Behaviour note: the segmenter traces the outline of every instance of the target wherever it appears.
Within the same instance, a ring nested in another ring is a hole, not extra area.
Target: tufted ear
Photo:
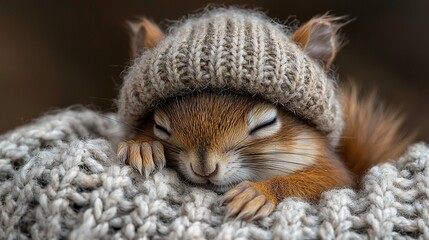
[[[339,47],[337,32],[345,23],[339,25],[338,21],[343,19],[340,17],[334,17],[326,15],[325,16],[317,17],[312,19],[306,23],[294,32],[292,38],[303,50],[306,53],[315,60],[321,63],[325,70],[329,69],[331,64],[334,59]]]
[[[131,30],[131,53],[133,58],[138,57],[144,50],[153,48],[164,38],[164,34],[162,30],[154,23],[146,18],[142,18],[139,22],[128,22],[129,29]]]

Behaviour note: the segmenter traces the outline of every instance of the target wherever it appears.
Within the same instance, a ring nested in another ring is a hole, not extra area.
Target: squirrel
[[[317,201],[325,190],[340,187],[348,187],[357,188],[363,175],[371,166],[400,156],[412,141],[413,137],[404,133],[402,127],[404,118],[395,111],[380,106],[374,94],[363,95],[353,83],[339,88],[345,125],[337,147],[333,147],[322,133],[311,125],[279,106],[253,95],[225,90],[221,91],[206,90],[173,97],[156,106],[154,110],[144,118],[134,135],[119,144],[117,151],[118,158],[147,177],[153,172],[161,169],[166,166],[175,169],[189,183],[205,187],[224,194],[222,203],[226,205],[226,217],[234,217],[245,220],[255,220],[269,215],[275,208],[279,202],[288,197],[297,197],[310,201]],[[320,16],[312,19],[294,32],[292,38],[306,53],[321,64],[325,70],[329,68],[339,47],[337,36],[338,25],[335,18],[328,16]],[[138,57],[143,49],[152,49],[165,38],[164,32],[155,24],[144,18],[140,22],[131,24],[132,36],[131,42],[133,56]]]

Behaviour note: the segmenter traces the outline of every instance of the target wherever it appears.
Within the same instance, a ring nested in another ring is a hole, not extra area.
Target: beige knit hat
[[[131,126],[136,127],[141,119],[161,101],[176,95],[204,89],[228,89],[258,95],[276,104],[282,105],[285,109],[313,125],[327,136],[333,146],[337,145],[343,126],[342,112],[333,79],[328,78],[322,66],[292,40],[283,26],[274,22],[258,12],[236,9],[215,9],[185,20],[172,27],[168,35],[153,48],[145,50],[128,70],[118,99],[119,115],[122,121]],[[319,58],[321,49],[311,52],[320,61],[332,61],[333,55],[328,59]],[[323,31],[322,36],[312,34],[323,39]],[[306,33],[304,28],[300,34]],[[303,37],[297,35],[294,39]]]

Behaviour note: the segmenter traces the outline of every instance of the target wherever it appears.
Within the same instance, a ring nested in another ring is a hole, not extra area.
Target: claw
[[[142,164],[142,160],[140,152],[140,148],[138,144],[132,144],[130,150],[130,157],[129,162],[130,166],[131,166],[139,171],[142,176],[142,169],[143,165]]]
[[[142,143],[141,148],[141,154],[144,167],[144,169],[145,177],[148,178],[151,172],[154,170],[155,166],[153,159],[152,153],[152,149],[149,143]]]
[[[163,146],[160,142],[156,141],[150,143],[148,142],[136,142],[134,139],[129,141],[123,142],[118,145],[117,154],[117,158],[121,161],[135,169],[142,175],[148,178],[153,171],[158,167],[159,170],[163,168],[166,162]]]
[[[226,210],[224,222],[228,218],[235,216],[235,219],[246,220],[255,220],[267,216],[274,210],[275,206],[274,202],[268,200],[266,196],[256,188],[254,187],[253,183],[249,182],[243,182],[231,190],[226,193],[222,202],[222,203],[226,204]]]
[[[227,204],[228,203],[236,196],[242,192],[251,185],[246,184],[248,183],[247,182],[243,182],[238,185],[237,186],[226,193],[225,193],[223,198],[221,201],[221,205]]]
[[[126,164],[128,163],[129,152],[129,148],[127,143],[123,142],[121,142],[118,146],[117,154],[117,158],[122,162]]]
[[[236,196],[234,198],[230,203],[229,201],[227,208],[228,208],[228,212],[230,216],[234,216],[243,208],[245,204],[255,197],[255,195],[258,193],[252,188],[248,188]]]
[[[257,220],[267,216],[275,209],[275,206],[273,202],[269,201],[267,201],[259,210],[251,220]]]
[[[259,195],[247,203],[240,212],[237,216],[236,219],[249,219],[257,213],[260,208],[265,204],[266,200],[265,196],[261,195]]]
[[[156,141],[152,143],[152,151],[155,162],[159,170],[160,170],[165,167],[166,162],[163,145],[160,142]]]

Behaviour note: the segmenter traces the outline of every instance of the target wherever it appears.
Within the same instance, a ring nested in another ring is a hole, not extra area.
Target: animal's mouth
[[[237,185],[239,182],[225,184],[221,185],[217,184],[214,183],[209,180],[208,179],[207,183],[203,184],[200,185],[203,187],[212,190],[218,193],[223,193],[227,191]]]
[[[217,193],[224,193],[234,187],[242,181],[231,182],[226,184],[218,184],[214,183],[212,180],[207,179],[205,183],[198,183],[193,181],[187,177],[186,173],[184,173],[177,168],[173,166],[171,166],[171,168],[176,170],[181,178],[183,180],[189,184],[193,186],[203,187],[204,188],[209,189]]]

